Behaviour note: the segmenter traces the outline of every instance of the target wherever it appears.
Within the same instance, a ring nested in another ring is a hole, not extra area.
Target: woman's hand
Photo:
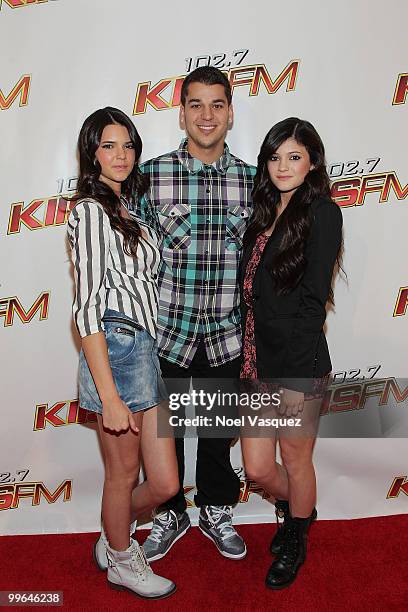
[[[304,393],[302,392],[291,390],[285,388],[281,388],[279,392],[280,394],[280,403],[277,409],[279,414],[289,416],[295,416],[299,413],[303,411],[304,405]]]
[[[130,428],[134,433],[138,433],[139,430],[134,419],[134,416],[125,403],[120,398],[118,394],[117,396],[107,401],[102,402],[102,416],[104,428],[118,433],[125,432]]]

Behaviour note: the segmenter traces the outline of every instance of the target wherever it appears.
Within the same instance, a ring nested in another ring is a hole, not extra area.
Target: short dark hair
[[[226,97],[229,105],[231,104],[232,98],[232,94],[230,82],[224,73],[217,68],[210,66],[205,66],[197,68],[187,75],[183,82],[181,90],[181,105],[185,105],[189,85],[192,83],[197,82],[209,85],[222,85],[224,88]]]

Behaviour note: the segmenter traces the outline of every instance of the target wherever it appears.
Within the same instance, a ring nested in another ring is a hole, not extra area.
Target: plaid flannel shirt
[[[136,213],[156,229],[161,239],[162,261],[158,277],[159,293],[158,340],[160,356],[187,369],[193,359],[199,339],[203,337],[210,366],[218,366],[239,356],[241,352],[241,338],[238,275],[244,233],[251,215],[251,193],[256,169],[231,154],[226,144],[222,156],[215,164],[207,165],[188,154],[186,138],[177,150],[141,164],[141,171],[150,177],[150,188],[138,205]]]

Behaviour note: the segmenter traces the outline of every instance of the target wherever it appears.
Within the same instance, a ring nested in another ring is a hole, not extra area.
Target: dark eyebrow
[[[224,103],[228,102],[224,99],[214,99],[216,100],[212,100],[211,103]],[[188,99],[188,103],[192,103],[197,102],[201,103],[202,101],[202,100],[197,98],[193,98],[189,100]]]
[[[295,151],[290,151],[289,154],[297,153],[302,154],[302,152],[297,150],[293,150]]]
[[[115,144],[117,141],[108,140],[104,140],[99,144]],[[128,143],[132,144],[132,142],[133,141],[129,140],[124,143],[125,144],[130,144]]]

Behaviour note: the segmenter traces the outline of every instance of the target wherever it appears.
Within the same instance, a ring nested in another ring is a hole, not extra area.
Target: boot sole
[[[169,552],[175,543],[185,535],[190,528],[191,527],[191,523],[189,523],[187,527],[180,533],[178,535],[172,542],[166,550],[165,552],[157,554],[152,557],[148,557],[146,553],[145,553],[147,561],[150,563],[154,562],[161,559],[162,558]]]
[[[295,575],[295,578],[290,582],[283,585],[276,586],[274,585],[269,585],[265,583],[265,585],[268,589],[275,590],[281,590],[290,586],[295,581],[296,577]]]
[[[127,587],[108,581],[107,581],[110,588],[114,590],[122,591],[126,591],[130,593],[135,596],[139,597],[143,599],[154,600],[158,600],[166,598],[175,593],[177,589],[176,585],[168,592],[162,595],[154,596],[149,596],[141,594]]]
[[[245,551],[239,555],[233,555],[229,553],[222,551],[219,547],[215,540],[199,525],[199,529],[203,534],[205,536],[215,545],[219,553],[223,556],[229,559],[234,560],[240,560],[246,557],[247,552],[246,545],[245,547]]]

